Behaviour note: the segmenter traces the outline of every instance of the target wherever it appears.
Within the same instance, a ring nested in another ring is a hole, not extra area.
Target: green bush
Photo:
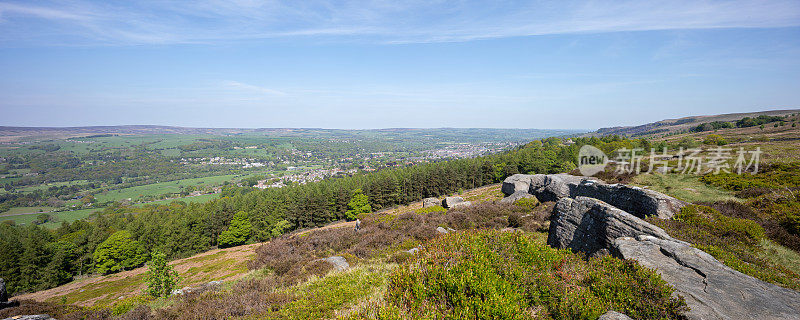
[[[173,290],[178,288],[179,276],[172,266],[167,263],[165,254],[159,251],[152,252],[152,259],[148,265],[148,270],[145,275],[145,280],[147,284],[146,292],[153,297],[166,297],[170,295]]]
[[[531,197],[527,198],[523,198],[518,200],[514,202],[514,205],[517,206],[525,208],[532,209],[536,207],[540,204],[539,200],[535,197]]]
[[[796,289],[800,288],[800,275],[793,272],[764,258],[764,253],[761,244],[765,236],[764,228],[753,220],[729,217],[710,207],[697,205],[689,205],[684,208],[670,220],[647,218],[648,221],[664,229],[672,236],[678,239],[689,242],[710,254],[728,266],[740,272],[768,282]]]
[[[712,234],[718,235],[734,239],[743,243],[754,244],[759,243],[765,236],[765,231],[759,224],[751,220],[734,218],[723,215],[716,210],[706,206],[692,205],[681,208],[681,212],[673,216],[673,220],[681,221],[693,226],[703,229]]]
[[[432,206],[425,208],[418,209],[414,212],[421,214],[436,213],[446,213],[447,211],[448,210],[441,206]]]
[[[727,142],[722,136],[714,134],[713,134],[706,136],[703,143],[709,145],[715,145],[720,146],[725,145],[728,143]]]
[[[553,249],[537,240],[530,234],[477,231],[475,232],[452,233],[429,242],[417,256],[390,275],[385,305],[376,313],[381,319],[406,319],[410,318],[443,319],[593,319],[611,309],[622,311],[637,318],[658,319],[679,319],[686,308],[682,299],[672,297],[673,290],[653,271],[642,267],[631,261],[625,261],[609,257],[586,261],[580,256],[565,250]]]

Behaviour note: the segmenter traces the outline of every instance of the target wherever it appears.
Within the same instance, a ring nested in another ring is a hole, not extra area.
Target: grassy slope
[[[52,289],[17,296],[18,299],[31,299],[41,301],[61,302],[65,298],[67,303],[72,303],[82,306],[102,305],[111,303],[122,297],[140,294],[144,288],[143,277],[146,267],[135,269],[105,276],[99,276],[81,279]],[[230,280],[239,278],[245,275],[248,271],[246,264],[254,254],[254,250],[260,244],[251,244],[232,248],[211,250],[191,257],[170,262],[179,273],[182,278],[180,286],[192,286],[216,280]]]
[[[140,293],[144,287],[142,275],[147,269],[143,267],[132,270],[105,276],[99,276],[82,279],[51,289],[23,295],[16,297],[22,299],[31,299],[39,301],[60,302],[64,296],[67,302],[85,306],[103,305],[111,303],[120,298]],[[209,251],[187,258],[171,262],[183,279],[179,286],[191,286],[215,280],[231,280],[240,278],[248,273],[246,264],[255,254],[255,250],[260,244],[253,244],[221,250],[219,249]],[[466,199],[478,202],[502,198],[499,183],[471,190],[458,194]],[[389,215],[399,215],[412,212],[422,207],[422,202],[418,201],[408,205],[382,211]],[[314,230],[337,228],[352,228],[352,223],[346,222],[319,228]],[[297,234],[301,236],[310,230]],[[375,268],[387,268],[380,265]]]

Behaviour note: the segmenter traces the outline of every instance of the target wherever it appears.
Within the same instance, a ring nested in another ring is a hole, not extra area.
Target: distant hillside
[[[571,130],[526,129],[470,128],[397,128],[354,130],[346,129],[299,128],[199,128],[149,125],[121,125],[119,126],[55,127],[22,127],[0,126],[0,142],[7,142],[87,137],[102,135],[140,135],[163,134],[208,135],[239,135],[244,134],[270,136],[287,136],[317,138],[339,138],[343,139],[354,138],[358,139],[379,137],[397,139],[432,140],[459,142],[503,142],[512,141],[525,142],[546,137],[578,134],[585,131]]]
[[[605,128],[598,129],[597,131],[587,134],[587,136],[593,136],[622,135],[631,137],[661,135],[685,131],[704,123],[708,123],[716,121],[729,122],[736,121],[745,117],[770,116],[783,116],[795,113],[800,112],[800,108],[790,110],[777,110],[746,113],[735,113],[715,115],[692,116],[675,119],[668,119],[636,126],[625,126]]]

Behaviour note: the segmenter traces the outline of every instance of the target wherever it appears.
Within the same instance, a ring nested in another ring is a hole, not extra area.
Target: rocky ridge
[[[707,253],[694,247],[690,244],[673,238],[662,229],[649,223],[641,218],[649,216],[667,219],[679,211],[686,203],[655,191],[618,184],[612,185],[588,178],[559,174],[555,175],[514,175],[504,181],[502,191],[509,196],[525,192],[537,197],[541,201],[558,201],[554,207],[548,237],[548,244],[557,248],[566,248],[589,255],[611,254],[619,258],[636,260],[642,265],[656,270],[662,278],[675,288],[675,293],[683,297],[691,310],[685,315],[690,319],[800,319],[800,292],[773,285],[741,273],[726,266]],[[622,318],[622,314],[614,313],[605,318]]]

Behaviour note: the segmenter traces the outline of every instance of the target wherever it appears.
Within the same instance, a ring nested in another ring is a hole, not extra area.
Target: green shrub
[[[648,221],[664,229],[672,236],[678,239],[689,242],[710,254],[728,266],[738,271],[765,281],[787,287],[796,289],[800,288],[800,275],[793,272],[764,258],[763,250],[761,244],[765,238],[765,232],[763,227],[753,220],[736,218],[723,215],[718,211],[707,206],[689,205],[684,208],[670,220],[647,218]]]
[[[724,216],[716,210],[706,206],[692,205],[681,208],[681,212],[673,216],[673,220],[684,222],[688,224],[705,230],[713,234],[725,237],[732,237],[741,242],[753,244],[758,243],[766,236],[764,230],[760,225],[754,221],[745,219],[740,219]]]
[[[441,206],[436,205],[438,206],[433,206],[425,208],[417,209],[415,212],[419,214],[438,213],[446,213],[447,211],[448,210]]]
[[[716,145],[720,146],[728,144],[727,143],[727,142],[722,136],[714,134],[713,134],[706,136],[703,143],[709,145]]]
[[[450,234],[430,241],[411,262],[405,264],[390,275],[385,304],[375,314],[382,319],[406,319],[410,318],[441,319],[588,319],[596,318],[611,308],[625,312],[637,318],[660,319],[680,318],[686,307],[682,299],[672,297],[673,290],[653,271],[642,267],[631,261],[625,261],[609,257],[586,261],[580,256],[567,251],[550,248],[530,234],[506,233],[495,231],[477,231]]]
[[[525,208],[532,209],[536,207],[540,204],[539,200],[535,197],[531,197],[527,198],[523,198],[518,200],[514,202],[514,205],[517,206]]]
[[[141,305],[145,304],[151,300],[146,297],[139,295],[129,297],[114,303],[111,307],[111,316],[120,316],[126,313],[135,307]]]
[[[152,252],[152,259],[148,264],[148,270],[145,275],[145,281],[147,284],[146,292],[151,296],[156,298],[169,296],[173,290],[178,288],[179,276],[172,266],[167,263],[165,254],[159,251]]]

